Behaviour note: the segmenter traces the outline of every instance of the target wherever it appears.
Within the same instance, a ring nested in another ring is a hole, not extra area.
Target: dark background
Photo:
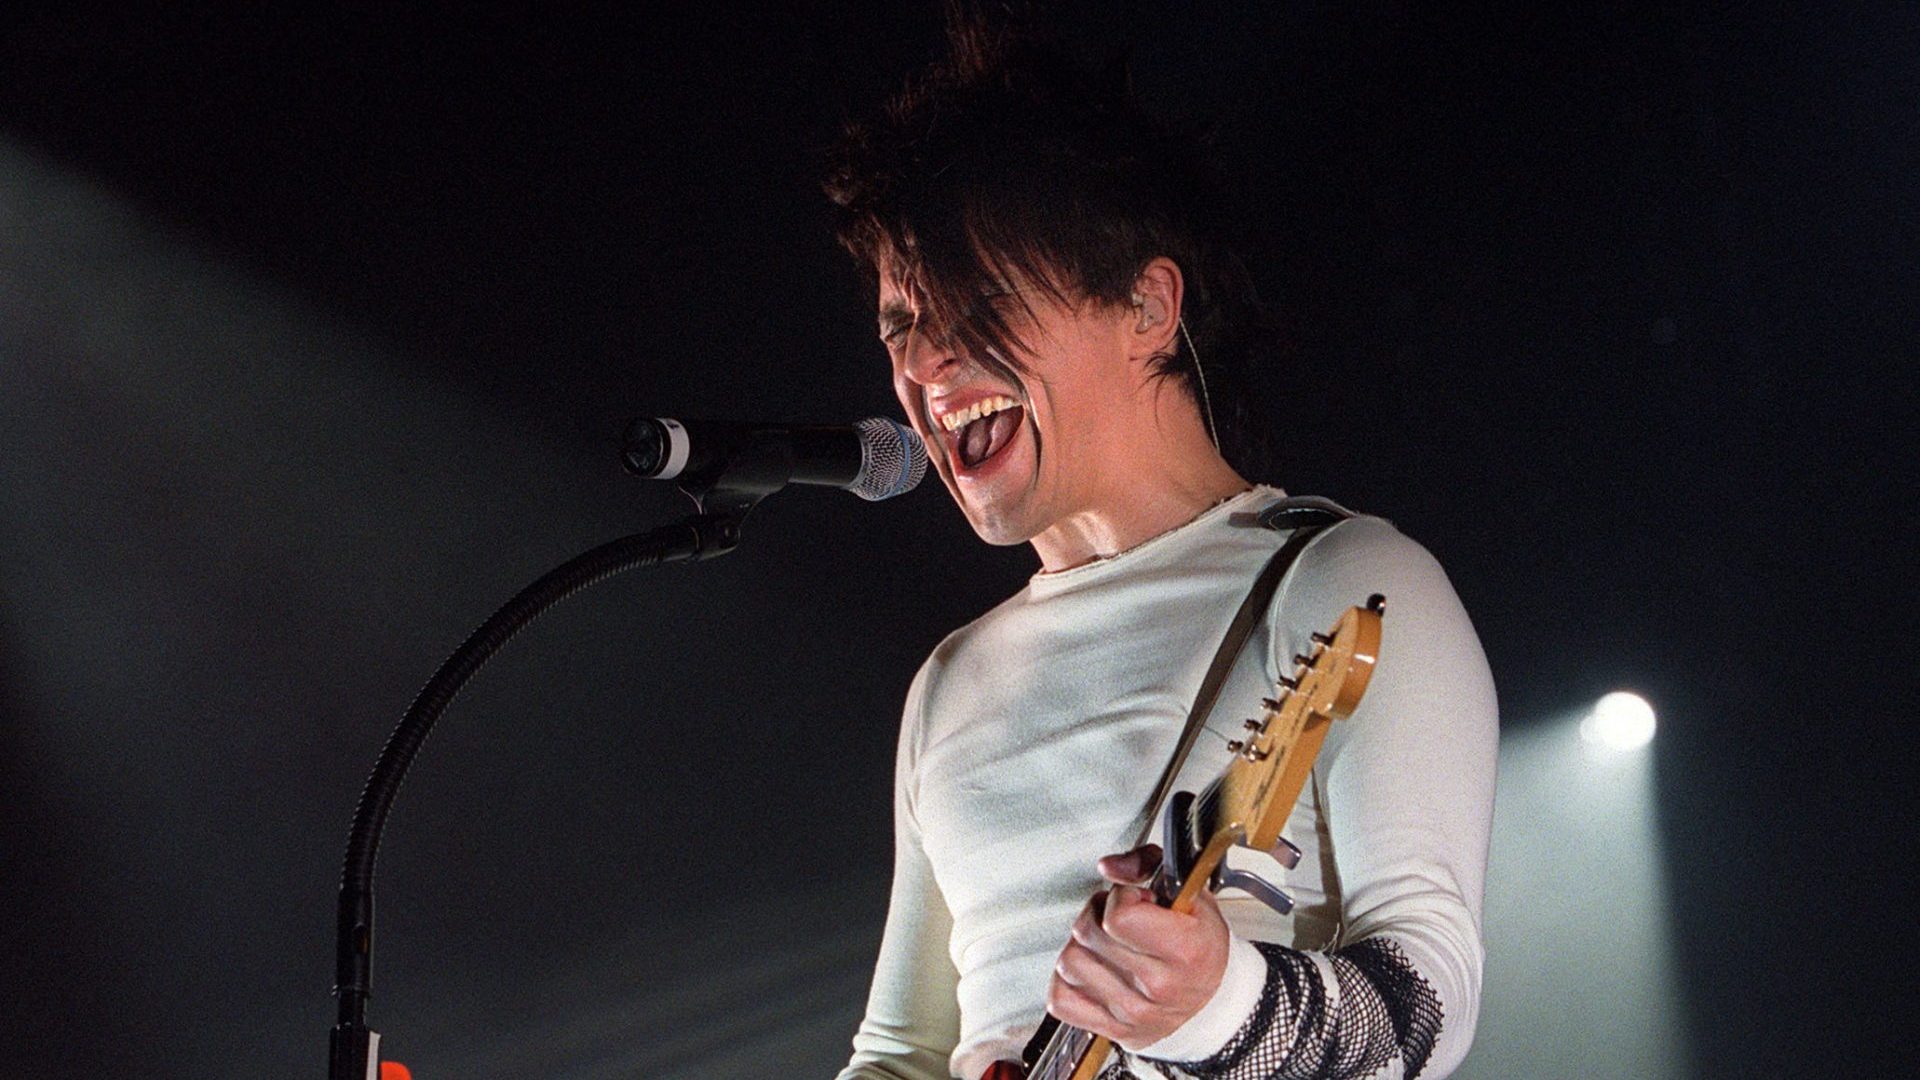
[[[935,53],[938,23],[921,5],[701,4],[685,9],[573,8],[11,9],[0,20],[0,965],[10,980],[7,1076],[318,1076],[331,1017],[331,902],[352,799],[386,732],[441,656],[514,589],[585,547],[679,515],[683,498],[622,476],[613,455],[621,423],[635,413],[828,421],[895,412],[860,279],[832,243],[815,175],[837,124]],[[1263,478],[1388,516],[1442,558],[1484,637],[1510,728],[1564,714],[1619,686],[1642,691],[1661,712],[1655,771],[1688,1031],[1699,1076],[1840,1075],[1895,1053],[1911,926],[1892,868],[1909,868],[1914,391],[1920,10],[1911,5],[1423,9],[1406,5],[1141,5],[1086,32],[1138,37],[1137,87],[1161,109],[1219,120],[1221,154],[1249,209],[1252,263],[1290,330],[1262,379],[1281,451]],[[404,791],[384,849],[373,1024],[420,1076],[821,1075],[845,1052],[885,905],[893,726],[911,672],[940,636],[1021,585],[1032,553],[980,546],[935,485],[888,505],[789,491],[755,512],[744,548],[719,562],[630,575],[570,601],[528,632],[454,705]]]

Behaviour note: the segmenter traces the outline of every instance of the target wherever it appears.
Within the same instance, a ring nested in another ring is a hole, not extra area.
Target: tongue
[[[960,449],[963,462],[968,468],[976,467],[1005,447],[1018,426],[1023,410],[1013,407],[969,424],[961,432]]]

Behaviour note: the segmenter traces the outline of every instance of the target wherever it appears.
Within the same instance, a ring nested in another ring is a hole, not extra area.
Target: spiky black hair
[[[837,210],[840,242],[872,276],[886,269],[911,285],[923,319],[1009,380],[1019,369],[1017,343],[1001,296],[1011,280],[1037,285],[1059,301],[1126,304],[1146,263],[1164,255],[1180,267],[1185,282],[1184,317],[1192,347],[1180,339],[1154,366],[1156,376],[1176,378],[1200,402],[1193,352],[1200,353],[1224,452],[1237,467],[1260,463],[1266,441],[1247,419],[1253,352],[1270,347],[1272,330],[1242,260],[1233,249],[1221,181],[1200,128],[1157,120],[1138,104],[1130,90],[1125,53],[1092,63],[1066,45],[1057,25],[1031,4],[983,4],[949,0],[947,55],[914,77],[874,115],[848,124],[832,154],[824,188]]]

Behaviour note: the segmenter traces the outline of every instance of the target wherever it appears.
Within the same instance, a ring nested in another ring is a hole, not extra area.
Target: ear
[[[1126,323],[1129,356],[1142,360],[1174,351],[1183,304],[1183,279],[1178,265],[1162,255],[1148,262],[1135,279],[1131,297],[1131,319]]]

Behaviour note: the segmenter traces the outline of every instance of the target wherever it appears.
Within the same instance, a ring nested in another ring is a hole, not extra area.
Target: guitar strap
[[[1227,629],[1197,693],[1176,749],[1147,803],[1134,848],[1151,840],[1158,820],[1178,774],[1196,741],[1236,660],[1252,630],[1269,607],[1280,582],[1306,545],[1325,528],[1354,515],[1350,511],[1321,496],[1286,497],[1251,515],[1249,524],[1291,534],[1261,571]]]

